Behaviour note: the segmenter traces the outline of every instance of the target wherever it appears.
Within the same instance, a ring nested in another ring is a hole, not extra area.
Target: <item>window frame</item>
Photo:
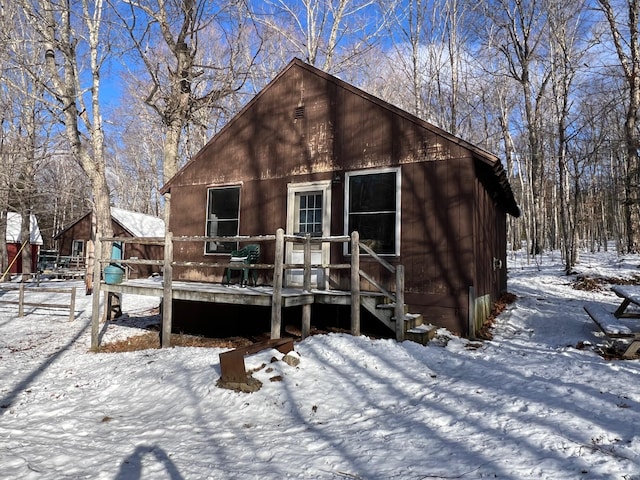
[[[344,199],[344,234],[350,237],[350,226],[349,222],[350,210],[350,190],[351,178],[353,177],[391,173],[395,174],[395,196],[394,249],[394,253],[380,253],[376,252],[377,255],[387,257],[396,257],[400,256],[401,231],[401,198],[402,194],[401,187],[401,167],[387,167],[385,168],[378,168],[345,172]],[[344,243],[343,252],[345,256],[351,256],[350,243]],[[367,255],[365,252],[360,254]]]
[[[240,214],[241,208],[242,184],[233,184],[231,185],[227,185],[211,186],[207,187],[206,200],[206,209],[204,231],[204,236],[209,236],[211,196],[211,191],[222,190],[229,190],[233,189],[237,190],[238,200],[238,207],[235,219],[223,219],[222,221],[236,220],[237,226],[235,236],[239,236],[240,226]],[[230,248],[230,250],[219,250],[209,251],[209,243],[212,243],[205,240],[203,247],[204,255],[228,255],[233,250],[238,249],[238,242],[227,242],[230,243],[235,243],[235,246]]]
[[[310,190],[308,191],[299,191],[294,193],[294,215],[293,222],[294,226],[293,231],[294,235],[304,236],[309,233],[313,237],[323,237],[324,213],[326,210],[324,203],[324,192],[321,190]],[[301,222],[299,218],[294,216],[300,214],[303,209],[308,213],[314,211],[314,219],[310,221]],[[302,207],[299,203],[304,196],[307,199],[314,197],[314,207]],[[311,225],[315,226],[319,226],[319,230],[311,232],[303,232],[301,228],[303,224],[307,226]],[[315,216],[319,211],[320,215],[317,220]],[[297,225],[298,227],[297,232],[295,226]],[[319,196],[319,204],[317,201]]]
[[[287,183],[287,193],[286,232],[290,234],[294,234],[294,227],[295,221],[294,217],[297,212],[295,206],[295,200],[296,194],[303,193],[309,193],[318,192],[322,193],[322,232],[320,236],[329,236],[331,227],[331,187],[332,185],[330,180],[320,181],[293,183]]]
[[[84,258],[85,256],[85,241],[82,239],[72,239],[70,256],[75,257],[79,257]],[[81,250],[77,253],[76,245],[80,245],[81,246]]]

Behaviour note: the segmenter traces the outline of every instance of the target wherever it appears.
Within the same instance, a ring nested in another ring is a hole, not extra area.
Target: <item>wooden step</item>
[[[394,328],[395,323],[391,321],[392,312],[388,310],[378,308],[378,299],[373,297],[367,297],[363,296],[361,299],[361,306],[363,307],[377,318],[381,322],[390,329],[392,330],[396,329]]]
[[[409,329],[405,334],[405,339],[424,345],[434,338],[438,327],[431,324],[423,324],[413,328]]]
[[[417,314],[405,313],[405,333],[409,330],[417,327],[423,325],[423,318],[422,314]]]
[[[377,309],[387,311],[391,311],[391,312],[395,311],[396,304],[392,302],[390,303],[378,303],[376,306]],[[407,314],[408,312],[408,305],[404,304],[404,313]]]
[[[396,325],[395,312],[396,304],[392,302],[379,303],[380,298],[368,297],[363,296],[361,300],[361,305],[365,308],[390,329],[394,331],[396,330],[395,323]],[[422,314],[413,314],[408,312],[408,305],[405,304],[403,309],[404,313],[404,325],[405,339],[408,332],[422,326],[424,321]],[[428,337],[425,342],[428,342]]]

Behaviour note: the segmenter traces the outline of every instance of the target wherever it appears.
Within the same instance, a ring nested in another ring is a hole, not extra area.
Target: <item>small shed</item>
[[[174,236],[219,235],[268,235],[283,227],[287,234],[321,236],[348,235],[357,229],[360,240],[393,265],[405,265],[405,301],[411,312],[421,313],[426,322],[445,327],[458,334],[471,334],[486,317],[493,302],[506,288],[506,216],[520,214],[500,158],[296,58],[260,92],[163,187],[162,192],[171,194],[170,229]],[[208,242],[186,245],[174,252],[174,260],[186,262],[225,261],[233,244]],[[312,253],[314,264],[349,263],[349,246],[327,244]],[[174,270],[175,280],[220,282],[222,272],[211,269],[206,272],[183,266]],[[396,287],[383,269],[363,255],[360,263],[375,281],[392,290]],[[350,282],[347,274],[332,270],[329,284],[338,289]],[[292,246],[287,247],[285,263],[300,264],[302,251]],[[284,281],[289,285],[300,284],[300,275],[291,270]],[[175,319],[188,306],[174,302]],[[264,262],[273,260],[272,252],[264,251]]]
[[[154,216],[126,210],[111,206],[112,228],[116,237],[164,237],[165,233],[164,220]],[[79,258],[85,264],[88,243],[91,239],[92,213],[88,212],[66,226],[53,237],[58,246],[58,256],[63,257]],[[163,252],[162,247],[154,245],[147,245],[135,243],[127,243],[122,246],[122,259],[154,259],[162,258]],[[159,268],[147,265],[132,265],[129,274],[130,278],[143,278],[159,271]]]
[[[6,242],[8,257],[8,261],[11,266],[10,273],[15,274],[23,272],[22,255],[17,255],[22,250],[24,241],[21,236],[22,226],[22,215],[15,212],[7,212],[7,223]],[[30,214],[30,233],[29,244],[23,247],[30,249],[31,265],[31,272],[35,272],[37,268],[37,264],[40,247],[44,244],[35,214]]]

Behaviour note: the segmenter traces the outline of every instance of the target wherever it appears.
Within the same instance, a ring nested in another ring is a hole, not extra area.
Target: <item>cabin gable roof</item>
[[[490,172],[490,187],[494,192],[494,196],[503,206],[508,213],[514,216],[519,216],[520,212],[514,197],[505,171],[498,157],[448,132],[366,92],[340,79],[318,69],[295,58],[235,116],[189,161],[159,190],[164,194],[170,192],[173,185],[180,185],[181,178],[188,172],[197,165],[200,160],[207,157],[210,149],[220,142],[231,141],[227,135],[237,124],[241,124],[249,111],[255,108],[284,77],[295,70],[301,70],[303,74],[312,75],[327,83],[327,88],[338,88],[373,105],[378,109],[412,124],[418,128],[466,150],[474,160],[476,164],[476,168]]]

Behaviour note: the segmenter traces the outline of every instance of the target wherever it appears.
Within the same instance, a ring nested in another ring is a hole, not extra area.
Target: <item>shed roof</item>
[[[22,215],[15,212],[7,212],[7,220],[6,243],[22,243],[21,233],[22,223]],[[42,245],[43,241],[35,215],[31,214],[30,217],[30,244],[35,245]]]
[[[256,103],[275,83],[291,69],[295,68],[304,69],[337,86],[344,89],[400,116],[441,137],[470,151],[476,161],[489,167],[494,180],[495,193],[508,213],[516,217],[520,216],[520,210],[515,199],[505,171],[499,158],[495,155],[424,120],[354,86],[342,80],[306,63],[298,58],[295,58],[270,82],[235,116],[193,157],[159,190],[162,194],[170,192],[172,186],[186,169],[196,162],[209,145],[217,141],[231,125]]]
[[[111,218],[132,236],[143,237],[164,237],[165,233],[165,227],[164,220],[154,216],[122,209],[115,207],[111,207]],[[75,225],[90,215],[90,211],[66,226],[54,236],[54,240],[58,238]]]
[[[134,236],[141,237],[164,237],[165,233],[165,224],[163,219],[149,215],[125,210],[115,207],[111,207],[111,214],[113,219]]]

